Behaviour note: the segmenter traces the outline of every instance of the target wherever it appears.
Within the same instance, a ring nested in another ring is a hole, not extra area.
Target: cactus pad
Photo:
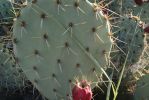
[[[32,0],[25,8],[21,10],[20,16],[16,19],[13,32],[14,34],[13,38],[14,42],[14,49],[15,55],[18,60],[18,62],[21,66],[26,75],[43,95],[47,97],[48,99],[53,100],[67,99],[71,97],[71,92],[73,85],[78,80],[86,80],[92,83],[98,81],[98,77],[102,74],[103,70],[107,66],[110,52],[112,44],[112,41],[110,35],[110,25],[108,21],[105,16],[101,13],[99,8],[95,5],[91,4],[89,1],[85,0]],[[90,84],[93,86],[94,84]]]
[[[16,65],[14,61],[12,56],[9,54],[8,54],[6,50],[1,49],[0,54],[0,88],[6,88],[8,92],[9,91],[13,91],[18,90],[23,87],[24,87],[26,77],[25,79],[25,77],[18,65]]]
[[[149,94],[148,96],[149,90],[149,75],[145,75],[139,79],[137,83],[136,89],[134,95],[134,100],[148,100],[149,98]]]
[[[133,64],[138,61],[139,61],[140,58],[144,49],[146,36],[145,37],[143,29],[139,26],[139,25],[137,21],[130,17],[124,16],[126,17],[122,17],[117,21],[118,23],[114,25],[119,27],[117,28],[116,26],[115,30],[113,27],[113,30],[115,34],[116,37],[118,37],[117,40],[117,46],[119,50],[121,53],[116,55],[120,56],[115,59],[121,60],[120,59],[122,60],[119,62],[124,62],[126,56],[129,51],[127,63],[128,66],[129,64],[129,66]]]

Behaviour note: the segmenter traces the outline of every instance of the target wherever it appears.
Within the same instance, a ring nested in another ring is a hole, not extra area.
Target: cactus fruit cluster
[[[105,84],[102,76],[105,76],[109,85],[111,82],[111,76],[106,70],[112,67],[112,70],[116,70],[112,75],[118,77],[120,71],[124,69],[124,76],[128,82],[134,76],[141,75],[134,81],[137,81],[137,85],[134,97],[136,100],[149,99],[147,92],[149,86],[145,83],[149,81],[147,73],[143,73],[144,70],[148,72],[149,60],[149,45],[148,41],[149,27],[149,0],[72,0],[0,0],[0,22],[12,22],[12,20],[7,20],[13,17],[13,24],[12,28],[7,28],[10,33],[0,38],[0,88],[19,89],[26,87],[25,82],[28,79],[40,93],[49,100],[91,100],[94,96],[91,90],[101,82]],[[113,90],[115,87],[116,83],[112,82]],[[0,25],[0,32],[4,33],[4,30],[2,30]],[[5,42],[3,42],[3,37],[5,38]],[[142,74],[145,76],[141,78]]]

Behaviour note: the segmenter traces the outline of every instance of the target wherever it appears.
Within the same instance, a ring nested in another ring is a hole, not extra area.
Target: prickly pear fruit
[[[88,84],[86,80],[82,80],[81,82],[77,82],[72,91],[73,100],[91,100],[92,98],[92,93],[91,88],[89,84],[89,82]]]

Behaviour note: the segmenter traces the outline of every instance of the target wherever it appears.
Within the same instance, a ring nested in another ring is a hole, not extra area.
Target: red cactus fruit
[[[81,82],[77,82],[73,89],[72,88],[72,92],[73,100],[91,100],[92,98],[92,93],[90,85],[86,82],[88,81],[82,80]]]
[[[148,26],[144,28],[144,32],[149,33],[149,26]]]
[[[108,10],[105,8],[102,9],[103,14],[108,15]]]
[[[143,4],[143,0],[134,0],[134,2],[138,5],[142,5]]]

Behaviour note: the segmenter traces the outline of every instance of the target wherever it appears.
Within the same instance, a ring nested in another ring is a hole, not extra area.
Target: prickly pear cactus
[[[148,11],[149,7],[149,3],[145,3],[139,6],[133,7],[133,15],[135,15],[141,18],[140,19],[140,20],[146,23],[149,23],[149,9]]]
[[[149,98],[149,94],[148,96],[149,90],[149,75],[144,75],[144,76],[140,78],[137,82],[136,91],[135,89],[134,98],[136,100],[148,100]]]
[[[0,24],[1,22],[0,29],[0,36],[2,36],[6,34],[5,29],[4,27],[6,27],[3,25],[11,23],[7,21],[12,21],[14,15],[13,15],[11,3],[9,1],[5,0],[0,0]]]
[[[75,0],[32,0],[21,12],[19,17],[16,19],[13,32],[14,34],[13,38],[14,42],[14,52],[18,62],[21,66],[26,75],[44,96],[51,100],[71,98],[71,93],[73,86],[77,81],[84,80],[88,82],[97,82],[99,77],[104,71],[104,69],[108,63],[109,54],[111,49],[112,43],[110,32],[110,28],[108,20],[107,21],[106,16],[101,13],[99,8],[95,5],[91,4],[88,0],[79,0],[81,1]],[[92,87],[96,84],[91,84]]]
[[[109,2],[109,9],[118,14],[124,15],[125,14],[129,12],[129,11],[134,5],[135,4],[133,0],[114,0],[111,2],[110,0],[106,0]]]
[[[124,15],[129,12],[129,9],[130,11],[133,7],[134,5],[135,7],[135,3],[134,0],[111,0],[113,1],[110,0],[92,0],[92,2],[95,1],[97,2],[98,1],[100,5],[102,2],[106,7],[109,13],[113,15],[111,16],[115,15],[113,16],[120,16]]]
[[[135,7],[133,7],[133,15],[138,16],[139,19],[144,23],[143,27],[145,32],[148,33],[149,33],[149,10],[148,12],[149,7],[149,3],[147,0],[147,2],[142,4]]]
[[[2,49],[0,51],[0,88],[6,88],[8,92],[9,91],[13,91],[18,90],[23,87],[24,87],[25,80],[25,76],[23,75],[22,71],[19,67],[19,66],[16,65],[13,60],[13,57],[9,54],[8,53],[6,50]]]
[[[7,0],[1,0],[0,3],[0,19],[3,20],[8,20],[12,19],[13,14],[12,9],[11,3]]]
[[[132,18],[127,16],[121,18],[117,21],[118,23],[114,26],[118,26],[118,28],[113,28],[113,32],[115,33],[116,39],[116,46],[120,52],[121,53],[117,53],[117,56],[115,56],[117,60],[114,62],[122,62],[122,64],[125,60],[127,53],[128,53],[127,65],[129,66],[137,62],[140,58],[144,49],[145,43],[146,43],[145,41],[146,35],[145,37],[143,29],[139,26],[139,23]],[[118,61],[119,60],[121,61]]]

